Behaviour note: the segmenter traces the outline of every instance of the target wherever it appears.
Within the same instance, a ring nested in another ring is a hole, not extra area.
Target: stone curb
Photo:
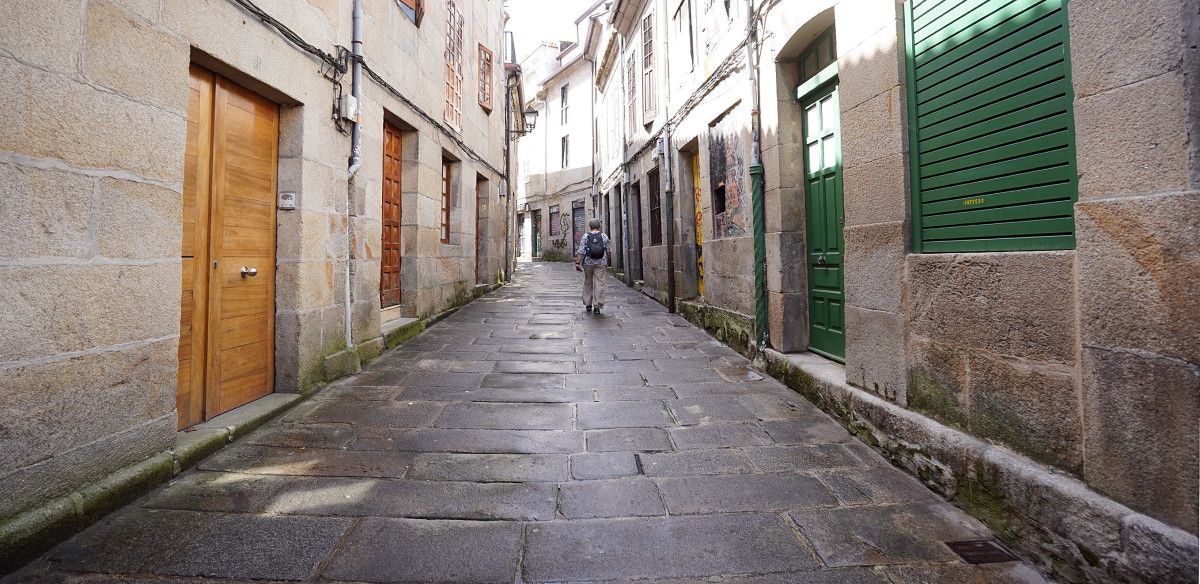
[[[678,301],[678,314],[755,362],[756,366],[810,400],[895,464],[920,479],[924,484],[988,525],[1003,540],[1051,577],[1069,582],[1126,583],[1197,583],[1200,541],[1191,534],[1133,510],[1094,491],[1079,480],[1008,450],[947,426],[846,383],[844,366],[810,354],[787,355],[771,349],[758,353],[748,342],[752,337],[752,326],[744,316],[698,302]]]
[[[810,400],[898,466],[917,476],[922,482],[989,526],[1005,543],[1021,552],[1031,563],[1054,578],[1069,582],[1163,582],[1196,583],[1200,550],[1195,536],[1135,511],[1088,488],[1083,482],[996,445],[983,441],[845,383],[843,367],[813,355],[786,355],[768,348],[762,355],[767,372]]]

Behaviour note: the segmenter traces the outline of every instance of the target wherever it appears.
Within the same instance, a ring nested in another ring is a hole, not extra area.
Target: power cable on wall
[[[344,47],[337,47],[342,58],[326,52],[306,41],[298,34],[249,0],[229,0],[257,18],[264,24],[274,29],[288,41],[303,51],[312,55],[322,61],[339,74],[343,74],[347,71],[349,62],[353,57]],[[467,157],[483,165],[498,176],[504,176],[502,172],[468,146],[455,131],[445,125],[416,105],[369,66],[364,58],[359,61],[370,78],[457,145]]]

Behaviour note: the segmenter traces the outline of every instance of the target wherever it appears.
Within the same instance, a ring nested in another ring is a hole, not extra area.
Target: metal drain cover
[[[1018,561],[1018,558],[993,539],[981,539],[979,540],[968,540],[945,542],[948,547],[965,561],[972,565]]]

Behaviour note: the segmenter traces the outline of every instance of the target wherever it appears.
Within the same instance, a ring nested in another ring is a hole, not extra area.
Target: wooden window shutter
[[[410,16],[416,25],[420,26],[424,13],[424,0],[398,0],[402,7],[406,8],[406,14]]]
[[[914,0],[905,6],[913,204],[914,252],[960,252],[1073,249],[1075,245],[1073,207],[1078,192],[1065,0]]]

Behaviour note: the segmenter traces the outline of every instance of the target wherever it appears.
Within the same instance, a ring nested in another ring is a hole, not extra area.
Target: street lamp
[[[530,108],[524,112],[525,127],[523,132],[513,132],[521,135],[529,134],[534,129],[539,112],[536,109]]]

